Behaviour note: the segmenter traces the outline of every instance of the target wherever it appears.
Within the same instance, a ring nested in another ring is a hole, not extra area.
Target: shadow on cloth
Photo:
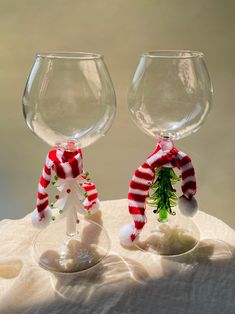
[[[200,313],[207,314],[234,314],[235,304],[234,292],[235,288],[235,249],[224,242],[219,240],[204,239],[192,252],[176,257],[161,257],[162,274],[161,278],[150,278],[143,266],[132,260],[124,260],[118,256],[111,255],[91,271],[72,279],[56,278],[54,283],[58,296],[54,302],[37,305],[30,309],[21,309],[21,313],[33,314],[50,313],[120,313],[174,314],[179,313],[196,314]]]
[[[0,279],[11,279],[17,277],[20,273],[23,266],[23,262],[20,260],[19,259],[9,260],[5,259],[7,260],[1,260],[0,265]]]
[[[88,303],[98,299],[108,291],[113,291],[115,298],[122,293],[122,285],[129,286],[133,285],[137,282],[140,283],[144,283],[149,276],[142,265],[131,260],[127,260],[116,254],[111,254],[97,265],[91,269],[76,275],[56,275],[52,280],[56,293],[65,298],[76,302],[79,298]]]

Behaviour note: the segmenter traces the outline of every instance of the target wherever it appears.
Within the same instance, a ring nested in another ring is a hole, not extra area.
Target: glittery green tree
[[[148,199],[148,204],[154,208],[153,212],[159,215],[159,221],[166,222],[168,217],[168,214],[175,215],[175,211],[172,211],[172,207],[176,206],[178,201],[177,195],[173,186],[175,184],[179,181],[179,177],[177,176],[172,168],[163,167],[161,168],[155,168],[155,178],[150,188],[150,195]]]

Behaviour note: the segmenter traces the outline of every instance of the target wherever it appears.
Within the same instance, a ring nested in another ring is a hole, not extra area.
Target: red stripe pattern
[[[40,217],[44,219],[44,212],[49,205],[48,195],[47,188],[51,181],[52,170],[59,179],[65,180],[68,178],[77,178],[80,174],[85,181],[79,185],[83,187],[83,188],[87,195],[83,203],[84,208],[89,212],[98,202],[98,195],[95,184],[92,183],[86,180],[86,176],[83,172],[82,153],[81,148],[74,151],[69,151],[58,148],[49,152],[46,158],[41,177],[39,182],[38,189],[37,202],[36,207]]]
[[[173,147],[169,150],[163,150],[160,142],[157,146],[154,152],[147,158],[146,162],[141,165],[135,172],[133,176],[129,186],[128,199],[128,203],[129,211],[132,216],[134,224],[133,230],[130,236],[132,241],[136,239],[143,228],[146,222],[145,210],[146,206],[146,199],[149,194],[149,190],[155,176],[155,168],[168,167],[176,167],[181,170],[181,176],[182,182],[181,187],[183,194],[187,199],[191,199],[196,192],[196,183],[195,172],[191,160],[189,156]]]

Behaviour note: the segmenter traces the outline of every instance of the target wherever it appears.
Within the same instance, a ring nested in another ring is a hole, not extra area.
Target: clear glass
[[[102,56],[98,54],[79,52],[56,52],[54,53],[42,53],[38,54],[27,81],[23,96],[23,112],[27,124],[34,134],[50,145],[56,148],[60,147],[68,151],[73,151],[78,147],[87,147],[106,134],[111,126],[116,113],[116,99],[112,82]],[[48,227],[37,235],[33,244],[34,256],[41,267],[56,273],[76,273],[92,268],[106,256],[110,249],[110,238],[102,226],[102,220],[98,213],[94,215],[98,220],[86,219],[81,214],[77,220],[77,214],[86,212],[83,207],[84,191],[78,183],[84,179],[78,177],[74,178],[66,178],[64,183],[71,191],[65,204],[63,210],[65,214],[63,219],[50,223]],[[77,200],[76,193],[80,194],[79,205]],[[60,194],[64,191],[58,188]],[[78,204],[81,208],[77,210]]]
[[[94,221],[80,217],[79,231],[73,236],[65,236],[66,228],[63,218],[59,221],[50,223],[52,224],[47,228],[38,233],[33,244],[34,257],[41,267],[54,273],[61,273],[68,274],[81,272],[94,267],[109,253],[111,242],[109,236],[106,231],[102,226],[101,217],[100,217]]]
[[[201,52],[181,50],[179,51],[174,50],[172,51],[152,51],[142,54],[131,84],[128,95],[128,104],[132,119],[139,128],[147,134],[155,138],[168,151],[169,147],[173,147],[172,141],[180,139],[197,131],[205,120],[212,106],[212,96],[213,90],[208,71]],[[148,222],[140,233],[140,241],[136,243],[137,247],[142,250],[163,255],[180,255],[193,249],[197,245],[200,238],[200,234],[199,230],[192,219],[180,215],[178,209],[172,209],[177,212],[177,216],[160,217],[158,221],[155,213],[152,218],[152,213],[149,213]],[[153,212],[153,206],[150,211]]]
[[[128,95],[128,103],[132,118],[135,123],[141,130],[155,138],[159,136],[169,138],[172,140],[180,139],[197,131],[209,113],[212,103],[212,87],[209,75],[201,52],[187,51],[151,51],[142,55],[136,70]]]
[[[165,223],[163,223],[156,219],[157,218],[150,207],[147,207],[146,211],[147,211],[148,222],[145,226],[141,232],[139,241],[136,243],[136,247],[141,250],[151,253],[159,254],[165,256],[172,256],[184,254],[194,249],[198,244],[200,240],[200,233],[199,229],[192,219],[188,217],[183,216],[177,208],[173,208],[176,212],[175,217],[170,215]]]
[[[68,141],[76,142],[76,146],[85,147],[93,143],[105,134],[110,127],[114,118],[116,109],[116,101],[114,89],[107,69],[101,55],[92,53],[85,53],[81,52],[73,53],[68,52],[64,53],[42,53],[38,54],[27,81],[23,97],[23,113],[28,126],[35,134],[51,146],[65,146]]]

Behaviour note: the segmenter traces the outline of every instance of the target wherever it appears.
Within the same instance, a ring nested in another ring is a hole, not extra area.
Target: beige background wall
[[[154,140],[140,132],[130,119],[126,103],[126,93],[140,54],[145,51],[156,49],[188,49],[204,51],[214,88],[214,108],[207,122],[197,134],[176,143],[178,147],[191,155],[196,166],[199,185],[198,200],[202,210],[221,218],[235,228],[234,188],[235,184],[234,154],[235,112],[234,99],[235,77],[235,43],[234,39],[235,21],[235,1],[222,0],[115,0],[0,0],[0,100],[1,110],[0,119],[1,131],[0,135],[1,147],[0,178],[0,218],[19,218],[34,209],[38,179],[47,152],[49,148],[31,133],[24,123],[21,108],[21,98],[25,82],[37,51],[78,51],[99,52],[103,54],[113,80],[117,95],[118,111],[114,125],[106,137],[84,151],[85,166],[90,172],[100,191],[100,198],[104,200],[122,198],[126,197],[129,181],[134,170],[154,148]]]

